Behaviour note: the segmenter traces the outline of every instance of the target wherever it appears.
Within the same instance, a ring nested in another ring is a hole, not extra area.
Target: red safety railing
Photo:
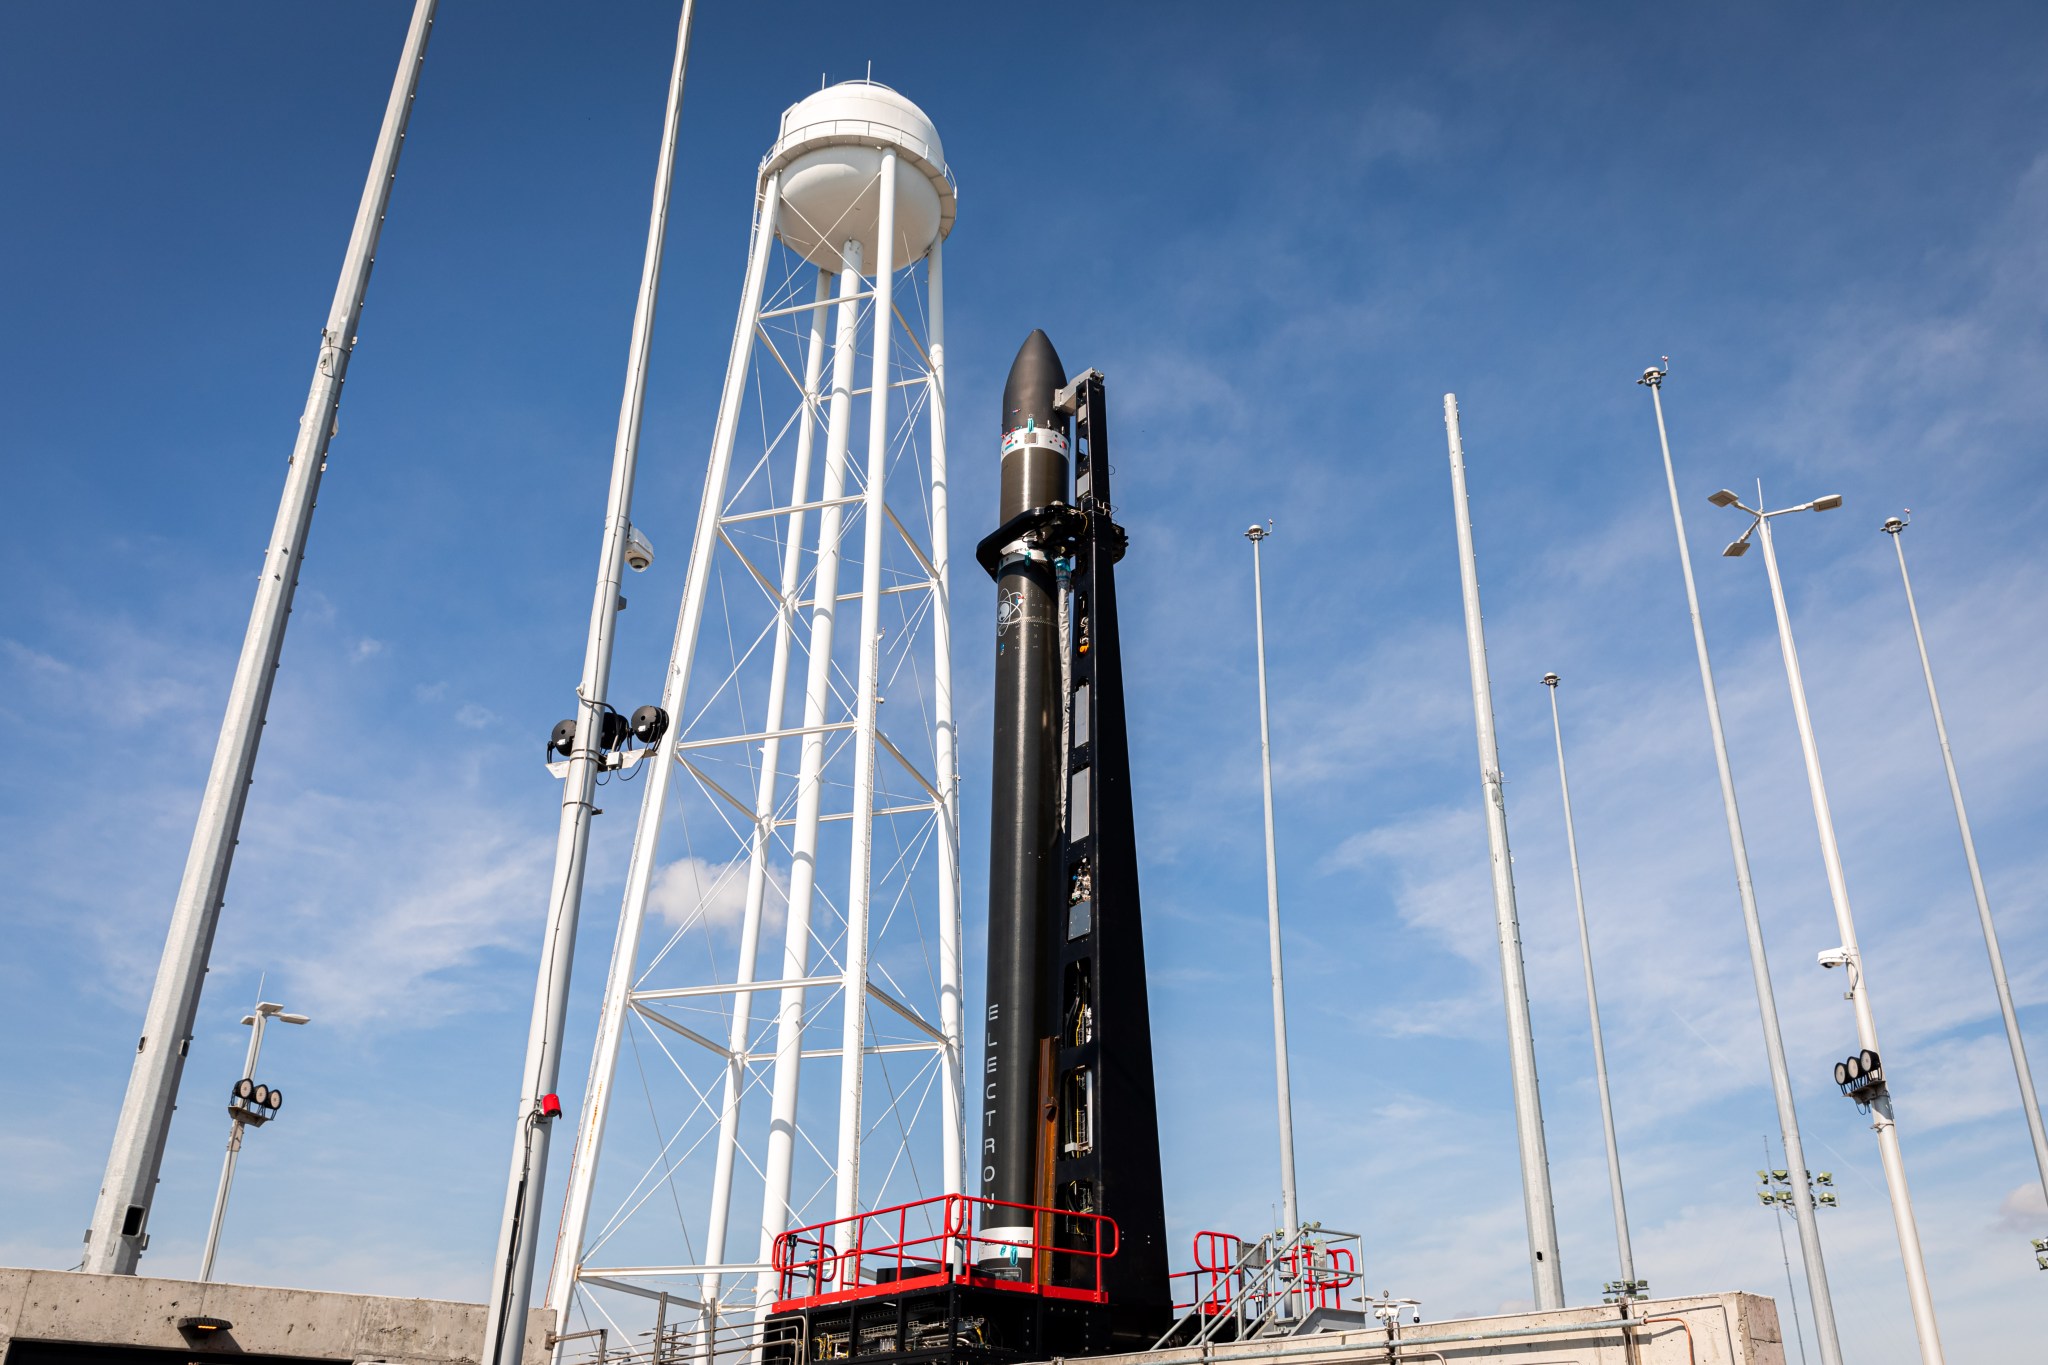
[[[1195,1269],[1170,1275],[1170,1281],[1191,1281],[1188,1286],[1175,1285],[1175,1292],[1190,1292],[1191,1296],[1184,1301],[1177,1298],[1174,1306],[1176,1313],[1184,1313],[1199,1306],[1202,1314],[1212,1316],[1228,1311],[1236,1292],[1236,1267],[1245,1242],[1234,1234],[1207,1230],[1196,1233],[1193,1244]]]
[[[1342,1246],[1319,1247],[1308,1245],[1295,1248],[1280,1257],[1279,1283],[1285,1284],[1293,1282],[1297,1273],[1301,1276],[1299,1288],[1295,1291],[1304,1310],[1320,1308],[1340,1309],[1343,1290],[1357,1282],[1356,1261],[1350,1249]]]
[[[1219,1316],[1241,1306],[1254,1317],[1260,1316],[1275,1298],[1291,1298],[1303,1312],[1323,1307],[1340,1309],[1344,1292],[1359,1282],[1355,1253],[1348,1246],[1303,1244],[1279,1254],[1266,1288],[1245,1292],[1246,1268],[1242,1263],[1253,1243],[1228,1232],[1204,1231],[1196,1233],[1193,1244],[1194,1269],[1173,1274],[1176,1313],[1184,1314],[1197,1309],[1205,1316]]]
[[[776,1312],[957,1281],[988,1287],[1096,1302],[1106,1301],[1102,1266],[1119,1249],[1120,1235],[1115,1222],[1106,1216],[957,1195],[911,1202],[785,1232],[775,1240],[772,1265],[779,1279]],[[1032,1229],[1029,1245],[1008,1237],[990,1238],[975,1230],[976,1222]],[[1029,1274],[997,1274],[981,1268],[982,1261],[1019,1261],[1029,1252]],[[1049,1273],[1056,1257],[1061,1261],[1060,1283],[1051,1283]]]

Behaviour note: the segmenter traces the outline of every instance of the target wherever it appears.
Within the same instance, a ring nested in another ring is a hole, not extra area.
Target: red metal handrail
[[[1174,1300],[1175,1311],[1183,1314],[1198,1307],[1205,1317],[1230,1313],[1240,1300],[1256,1315],[1275,1298],[1292,1297],[1306,1309],[1341,1307],[1343,1292],[1358,1281],[1356,1259],[1350,1248],[1339,1245],[1299,1245],[1277,1256],[1271,1287],[1246,1294],[1240,1264],[1250,1243],[1228,1232],[1204,1231],[1196,1233],[1193,1244],[1194,1269],[1173,1274],[1170,1281],[1191,1281],[1192,1297]]]
[[[1193,1245],[1195,1269],[1170,1276],[1170,1280],[1192,1279],[1193,1297],[1183,1302],[1174,1302],[1175,1311],[1184,1312],[1199,1305],[1204,1315],[1212,1316],[1228,1311],[1234,1296],[1235,1269],[1244,1245],[1243,1239],[1226,1232],[1204,1230],[1196,1234]]]
[[[958,1280],[1102,1301],[1103,1264],[1120,1248],[1120,1232],[1114,1220],[1102,1215],[956,1195],[914,1201],[788,1231],[776,1237],[771,1264],[778,1277],[779,1306],[803,1305],[875,1292],[871,1286],[885,1283],[893,1289]],[[978,1213],[982,1223],[1031,1228],[1030,1254],[1035,1266],[1044,1267],[1048,1256],[1075,1258],[1092,1268],[1088,1283],[1045,1284],[1042,1269],[1033,1283],[976,1272],[981,1256],[995,1249],[1014,1254],[1027,1248],[1007,1237],[990,1239],[974,1230]],[[1070,1229],[1078,1224],[1086,1233],[1083,1246],[1062,1245],[1053,1239],[1054,1227]],[[921,1218],[924,1231],[911,1226]],[[936,1214],[938,1231],[930,1231]]]

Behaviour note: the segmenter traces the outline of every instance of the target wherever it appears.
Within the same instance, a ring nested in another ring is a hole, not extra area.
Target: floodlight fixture
[[[1738,496],[1728,489],[1722,489],[1711,495],[1708,500],[1710,504],[1719,507],[1740,506]]]
[[[1844,501],[1843,495],[1837,493],[1825,495],[1815,500],[1810,504],[1810,509],[1817,512],[1840,508]]]

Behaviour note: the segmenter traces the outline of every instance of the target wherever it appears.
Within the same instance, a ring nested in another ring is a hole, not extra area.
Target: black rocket
[[[994,749],[992,768],[987,997],[980,1087],[982,1230],[983,1265],[1046,1286],[1093,1286],[1106,1297],[1110,1337],[1094,1350],[1148,1347],[1170,1320],[1158,1134],[1113,571],[1127,540],[1112,518],[1104,380],[1092,369],[1069,383],[1049,338],[1034,330],[1014,360],[1003,395],[999,527],[977,546],[977,558],[997,583]]]

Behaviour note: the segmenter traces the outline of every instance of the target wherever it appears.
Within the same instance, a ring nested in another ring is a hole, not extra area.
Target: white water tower
[[[758,1303],[774,1298],[771,1247],[787,1228],[962,1189],[960,932],[956,768],[952,711],[941,244],[955,220],[956,194],[936,130],[918,106],[884,85],[855,80],[822,89],[789,108],[758,174],[751,244],[662,704],[675,721],[660,761],[650,759],[547,1298],[562,1331],[628,1330],[627,1314],[692,1322],[691,1356],[746,1342]],[[640,506],[634,519],[670,543],[681,539],[687,513]]]

